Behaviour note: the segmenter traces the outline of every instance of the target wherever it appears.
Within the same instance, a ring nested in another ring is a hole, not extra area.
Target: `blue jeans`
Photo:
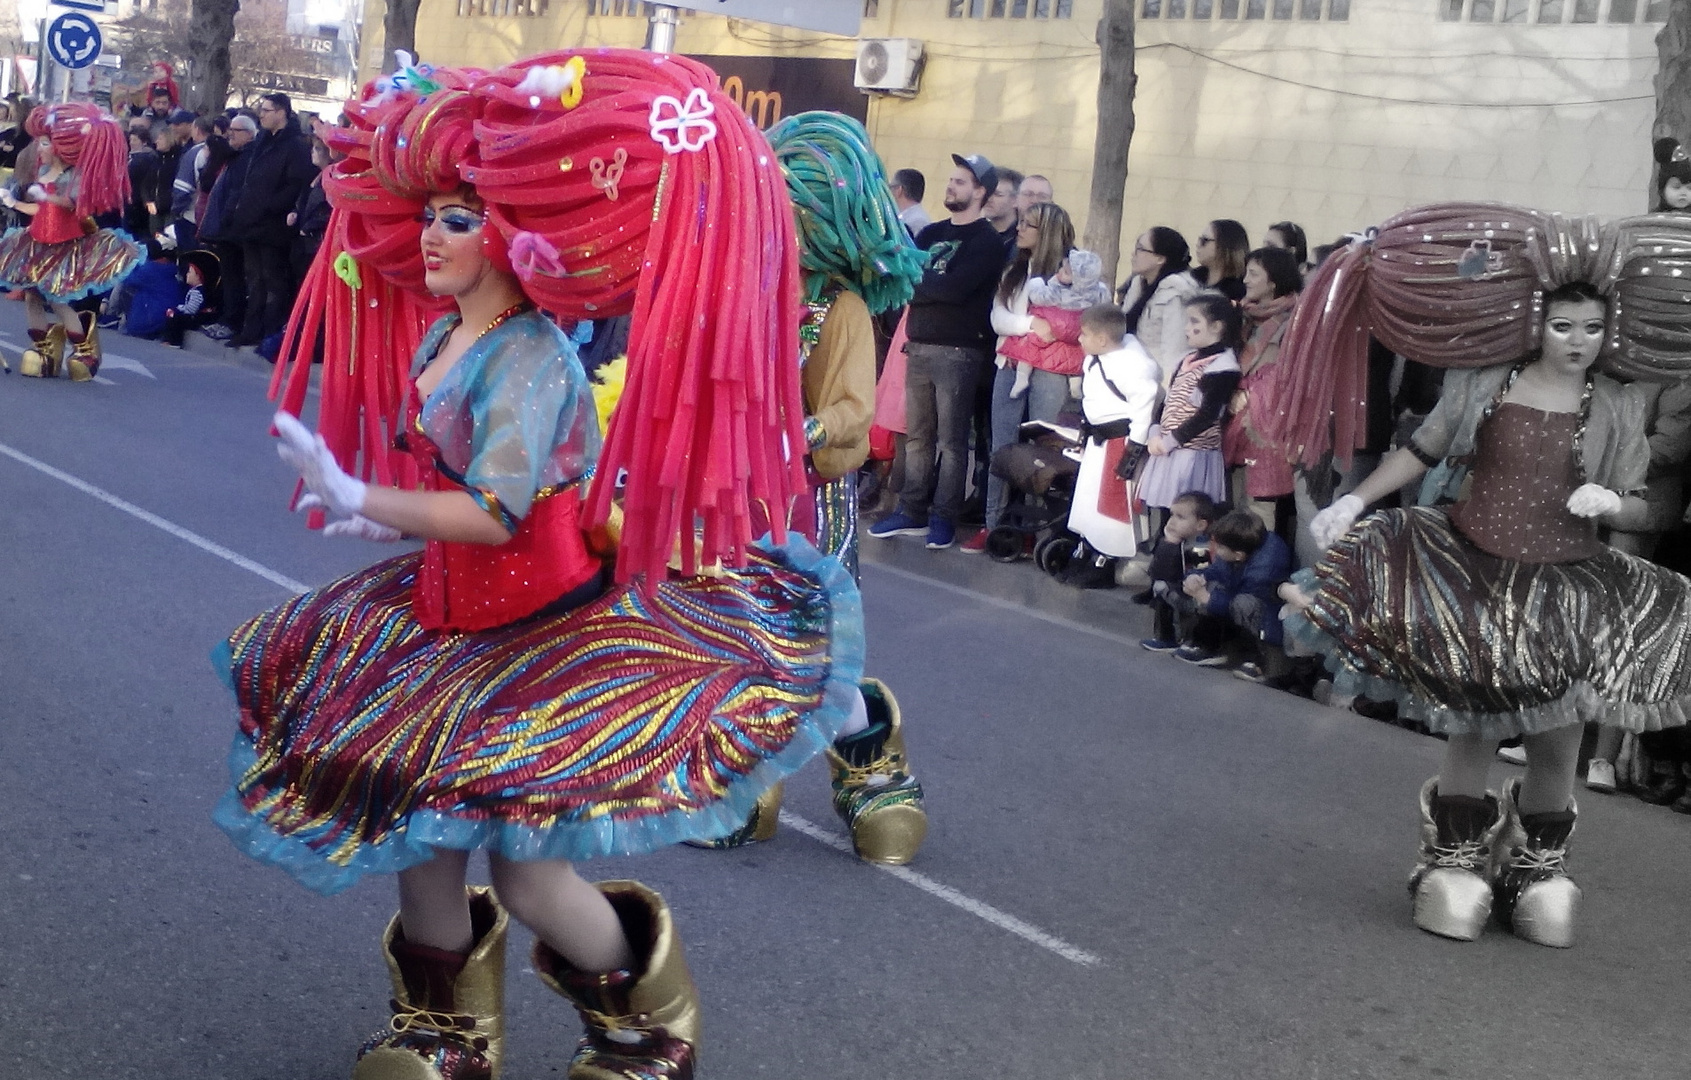
[[[976,385],[985,356],[984,350],[908,342],[905,386],[907,422],[905,479],[900,496],[900,512],[916,520],[926,520],[931,513],[955,522],[962,505],[968,466],[970,432]]]
[[[1037,369],[1031,370],[1029,387],[1021,397],[1010,397],[1017,372],[1013,361],[996,370],[992,394],[991,450],[994,455],[1002,447],[1019,441],[1019,426],[1026,421],[1055,422],[1068,398],[1068,377]],[[1009,494],[1005,480],[989,473],[986,496],[985,523],[990,530],[998,525],[1008,501]]]

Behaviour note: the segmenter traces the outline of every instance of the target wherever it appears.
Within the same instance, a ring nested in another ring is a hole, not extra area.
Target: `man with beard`
[[[1005,251],[995,229],[983,216],[983,206],[1000,185],[997,170],[983,155],[952,155],[956,166],[947,182],[944,203],[950,218],[930,224],[917,237],[916,246],[931,253],[929,265],[908,306],[906,352],[908,363],[905,388],[907,417],[906,477],[898,509],[867,530],[871,536],[926,535],[928,548],[939,551],[953,545],[967,475],[970,427],[977,383],[990,362],[994,340],[990,320],[993,295],[1005,264]]]

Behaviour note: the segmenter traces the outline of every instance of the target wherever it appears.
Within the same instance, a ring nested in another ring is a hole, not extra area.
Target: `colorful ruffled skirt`
[[[44,243],[35,239],[26,228],[13,228],[0,237],[0,289],[34,289],[51,303],[70,303],[112,289],[144,261],[144,250],[125,234],[116,230],[104,229],[60,243]]]
[[[1299,645],[1325,654],[1338,691],[1391,701],[1436,732],[1498,739],[1541,732],[1588,720],[1636,731],[1683,725],[1691,708],[1691,580],[1613,549],[1576,563],[1526,564],[1486,554],[1461,535],[1443,509],[1425,507],[1377,513],[1357,525],[1316,566],[1293,579],[1314,599],[1304,613],[1286,618],[1285,631]]]
[[[390,559],[285,603],[242,626],[213,656],[239,702],[240,724],[229,761],[234,782],[215,812],[216,821],[244,851],[323,893],[339,892],[367,873],[394,872],[429,860],[435,848],[487,849],[514,859],[578,859],[644,853],[685,840],[715,839],[740,827],[760,794],[828,746],[850,715],[863,667],[864,643],[859,592],[839,562],[798,541],[780,549],[761,549],[748,567],[716,577],[664,583],[650,594],[623,585],[576,609],[475,633],[423,629],[409,604],[419,554]]]

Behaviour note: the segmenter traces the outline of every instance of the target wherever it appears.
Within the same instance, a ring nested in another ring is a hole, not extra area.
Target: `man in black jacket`
[[[917,246],[932,253],[930,264],[909,305],[907,321],[906,409],[907,413],[906,472],[898,510],[869,528],[870,536],[926,535],[928,548],[938,550],[952,546],[968,468],[969,436],[977,382],[989,366],[995,342],[990,323],[993,298],[1005,264],[1004,248],[995,228],[982,217],[984,202],[998,189],[998,175],[990,160],[978,155],[952,155],[956,165],[946,185],[944,204],[951,217],[926,226],[917,237]]]
[[[257,109],[260,133],[245,155],[245,172],[238,191],[231,191],[222,222],[221,235],[240,245],[247,290],[245,318],[232,344],[255,345],[285,326],[296,288],[289,261],[293,230],[286,220],[301,192],[314,174],[308,141],[297,125],[288,96],[280,92],[261,95]]]

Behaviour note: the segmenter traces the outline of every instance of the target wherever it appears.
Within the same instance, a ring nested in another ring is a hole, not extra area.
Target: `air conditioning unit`
[[[913,96],[918,88],[924,61],[923,41],[909,38],[860,39],[857,44],[854,84],[859,90]]]

